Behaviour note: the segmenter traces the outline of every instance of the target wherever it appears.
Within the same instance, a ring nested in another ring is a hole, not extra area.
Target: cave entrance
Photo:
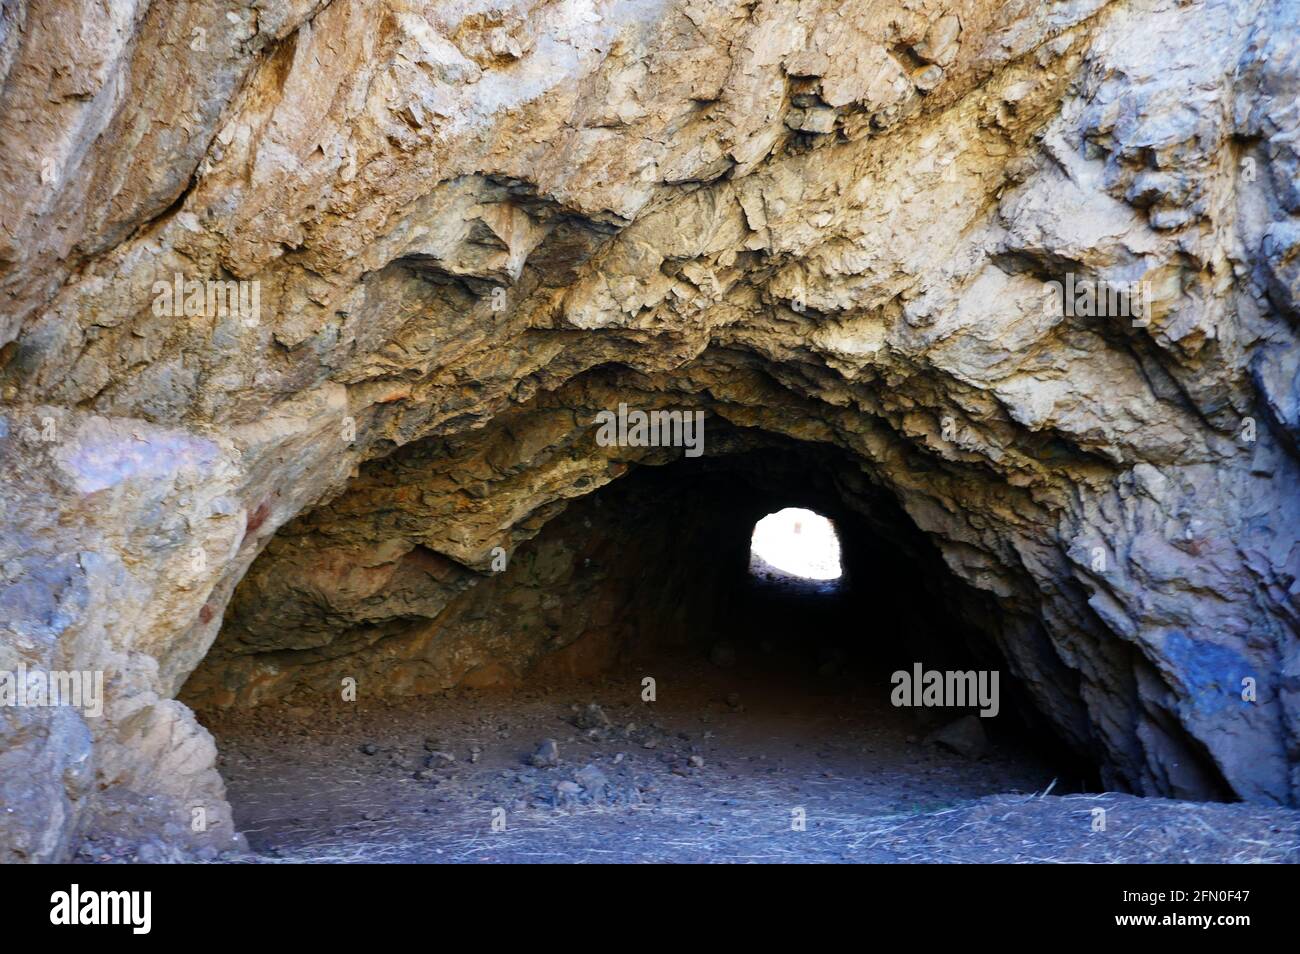
[[[756,577],[772,580],[780,578],[833,584],[842,578],[839,539],[832,522],[816,512],[801,508],[791,507],[766,515],[755,524],[751,537],[750,573]]]
[[[1079,787],[1020,722],[1016,682],[992,646],[963,619],[942,560],[908,518],[841,459],[800,446],[777,445],[638,468],[556,509],[495,568],[470,569],[430,547],[393,548],[394,508],[417,498],[402,481],[430,479],[418,447],[363,471],[352,491],[282,530],[238,589],[221,639],[182,694],[217,737],[235,818],[255,848],[302,859],[699,860],[764,856],[770,860],[843,860],[854,852],[853,827],[893,813],[934,811],[980,796]],[[907,708],[892,704],[890,674],[920,664],[928,670],[1002,671],[998,718],[982,720],[972,708]],[[772,587],[752,573],[755,553],[777,565],[815,567],[817,591]],[[764,526],[790,531],[812,563],[786,563],[793,551],[771,552]],[[339,692],[350,681],[354,701]]]

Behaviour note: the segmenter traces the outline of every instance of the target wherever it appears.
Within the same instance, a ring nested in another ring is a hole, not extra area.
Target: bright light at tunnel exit
[[[814,580],[835,580],[841,577],[840,545],[832,524],[828,519],[810,510],[798,508],[787,508],[762,518],[755,524],[751,544],[751,556],[756,556],[774,568],[800,578]]]

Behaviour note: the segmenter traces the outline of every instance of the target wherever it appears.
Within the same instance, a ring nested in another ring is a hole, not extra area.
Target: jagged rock
[[[577,727],[583,729],[606,729],[612,727],[612,722],[599,704],[591,702],[580,711],[575,721]]]
[[[603,797],[603,790],[610,780],[595,764],[588,764],[576,773],[574,779],[582,788],[595,797]]]
[[[553,767],[558,765],[559,759],[558,745],[555,740],[548,739],[543,741],[529,758],[529,764],[538,767]]]
[[[577,782],[565,780],[555,784],[553,803],[557,808],[577,803],[582,793],[582,788]]]

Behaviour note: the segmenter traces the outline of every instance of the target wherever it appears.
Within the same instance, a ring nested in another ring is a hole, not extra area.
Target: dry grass
[[[505,831],[493,833],[481,823],[455,825],[451,819],[404,816],[359,825],[330,837],[309,839],[274,858],[248,859],[274,863],[476,862],[579,863],[666,861],[754,863],[789,863],[837,861],[921,863],[1143,863],[1148,862],[1293,863],[1300,859],[1300,813],[1251,806],[1176,802],[1115,794],[991,796],[933,812],[866,815],[846,810],[810,809],[806,831],[783,830],[778,821],[789,798],[778,790],[752,790],[745,806],[722,806],[723,799],[668,799],[653,807],[534,810],[512,816]],[[1093,807],[1107,810],[1107,830],[1092,831]]]

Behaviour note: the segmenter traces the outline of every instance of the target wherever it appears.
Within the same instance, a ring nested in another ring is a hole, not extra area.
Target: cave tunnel
[[[510,488],[520,469],[501,450],[530,444],[524,426],[506,426],[482,448],[427,441],[366,465],[345,493],[282,529],[236,591],[217,643],[180,692],[217,738],[235,821],[258,850],[332,860],[371,829],[386,832],[375,850],[402,861],[455,850],[455,836],[479,824],[486,802],[509,818],[547,811],[653,806],[663,819],[692,805],[721,825],[758,815],[797,817],[811,797],[824,813],[934,810],[978,796],[1097,790],[1099,775],[1092,753],[1045,718],[980,621],[995,627],[1000,607],[955,577],[925,533],[841,451],[718,421],[710,421],[710,453],[695,460],[663,448],[634,464],[599,461],[600,480],[567,468],[591,446],[550,448],[540,458],[560,462],[573,495],[516,520],[523,529],[511,550],[492,548],[477,568],[449,559],[434,543],[395,546],[385,536],[447,512],[445,539],[457,540],[457,510],[432,501],[428,486],[477,505]],[[830,523],[840,568],[833,580],[802,579],[755,561],[755,527],[795,507]],[[917,705],[921,694],[895,705],[895,673],[998,673],[993,711],[976,696]],[[597,824],[538,837],[554,852],[580,857],[610,836]],[[620,840],[622,858],[654,856],[652,827]],[[484,459],[503,483],[486,488],[471,480]],[[830,841],[814,850],[830,860],[853,855]]]

